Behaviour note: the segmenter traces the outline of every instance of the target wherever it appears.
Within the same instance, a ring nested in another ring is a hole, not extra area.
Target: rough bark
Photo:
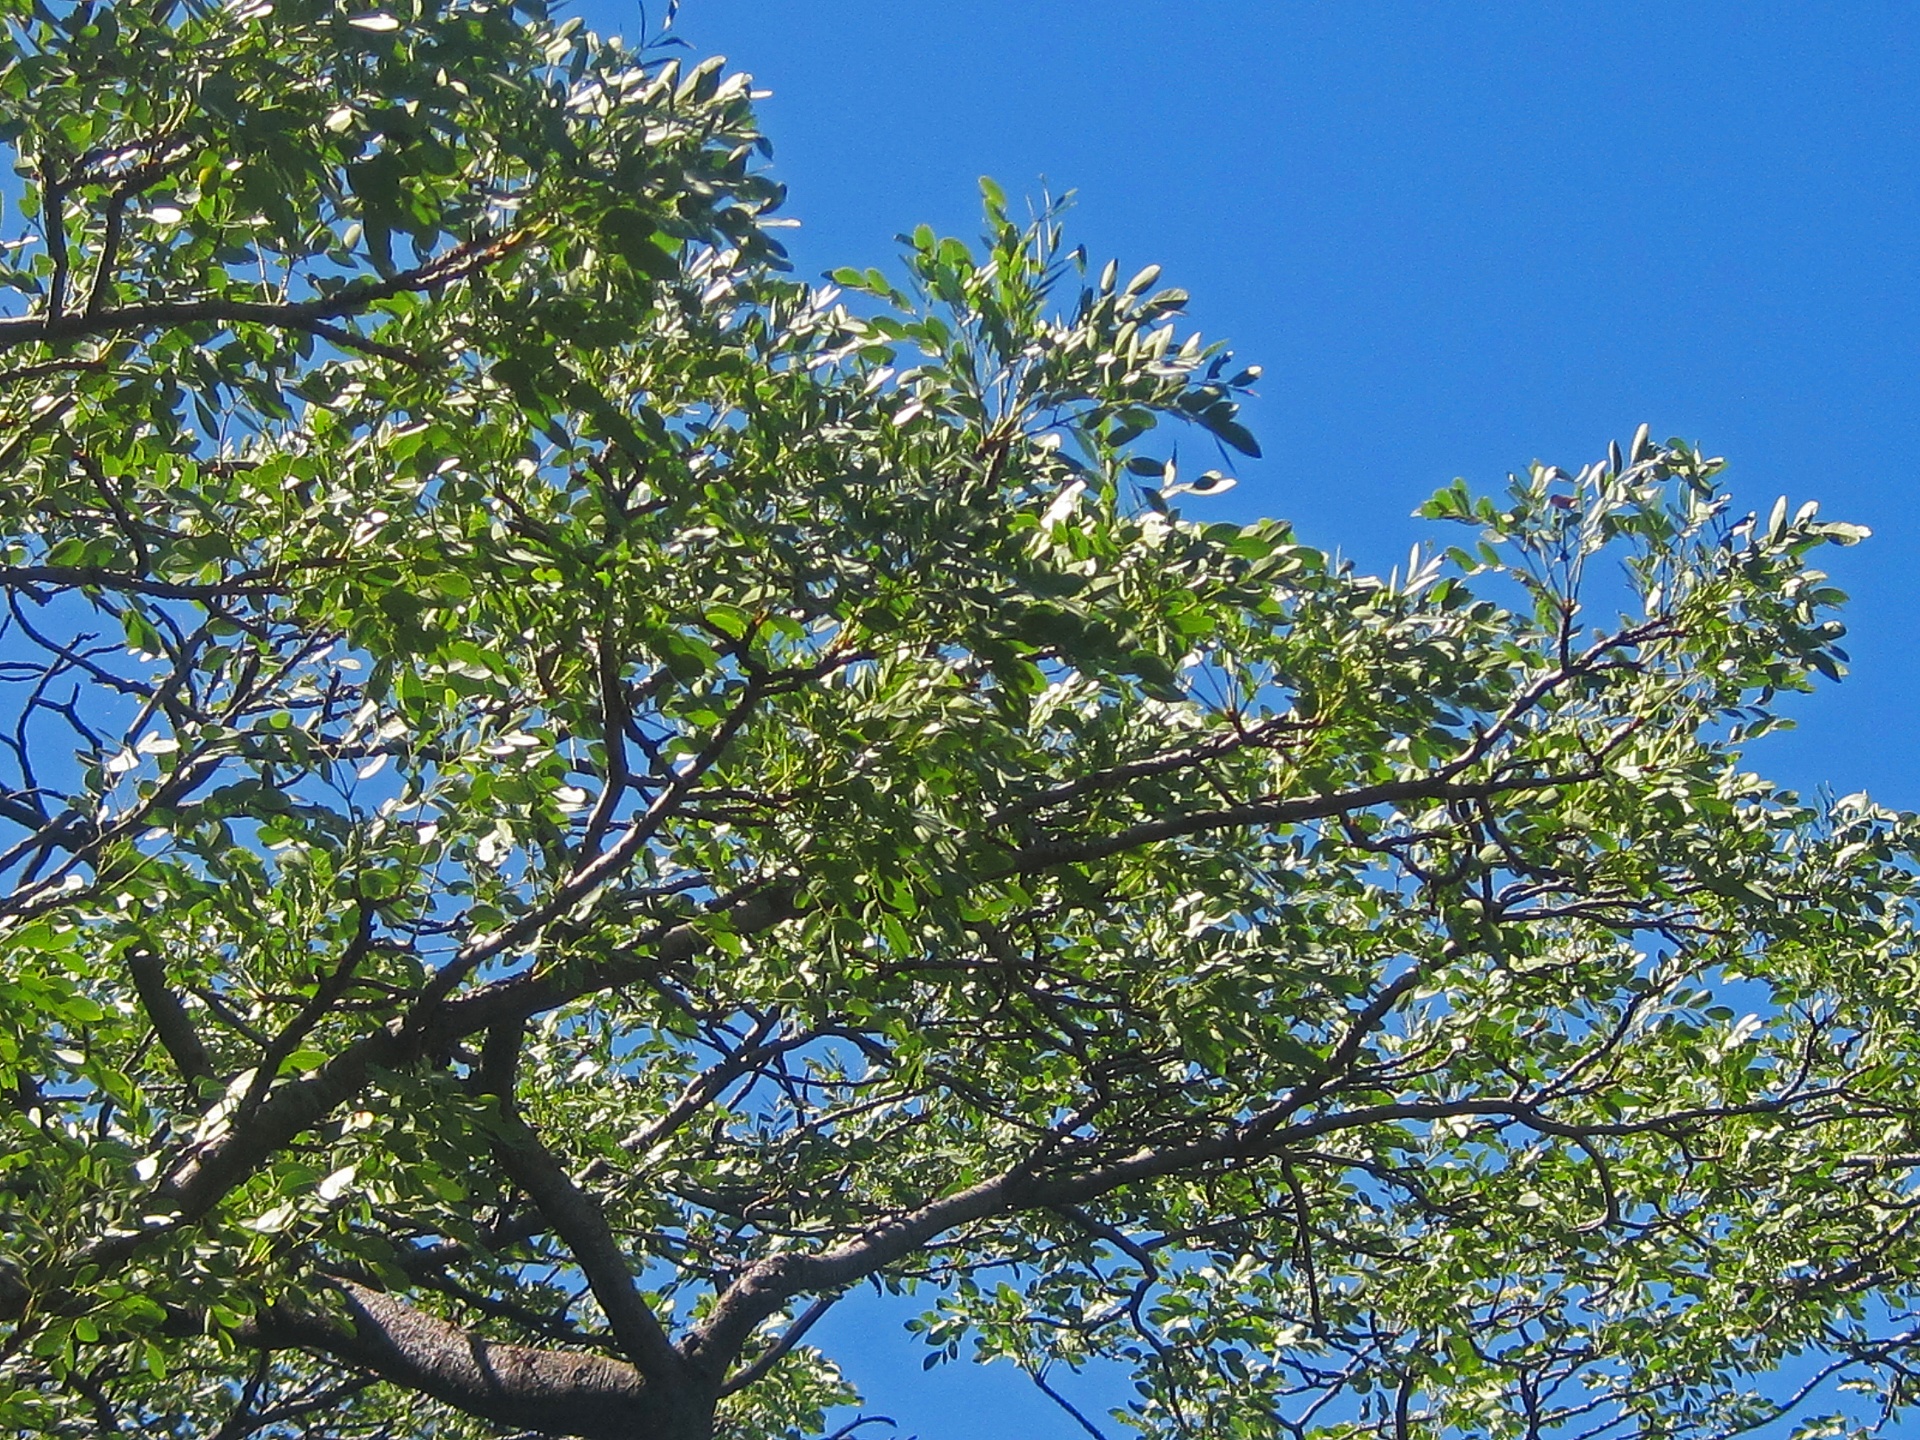
[[[321,1353],[497,1424],[581,1440],[710,1440],[716,1391],[689,1370],[672,1382],[650,1380],[633,1366],[600,1355],[497,1343],[474,1335],[381,1292],[351,1282],[335,1281],[349,1319],[344,1323],[310,1309],[281,1304],[261,1316],[240,1338],[271,1348],[297,1347]]]

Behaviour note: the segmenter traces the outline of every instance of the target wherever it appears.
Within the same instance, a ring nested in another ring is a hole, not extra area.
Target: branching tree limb
[[[1177,328],[1183,295],[1085,268],[1050,210],[1022,226],[990,185],[982,247],[915,232],[902,286],[840,271],[857,304],[784,274],[746,81],[476,3],[410,16],[285,0],[273,6],[39,9],[0,36],[10,140],[24,160],[20,235],[1,238],[0,505],[0,1429],[360,1440],[382,1434],[764,1440],[861,1428],[817,1322],[862,1284],[931,1297],[917,1327],[936,1354],[1006,1356],[1099,1431],[1051,1376],[1099,1357],[1138,1371],[1131,1425],[1153,1435],[1719,1434],[1817,1404],[1829,1382],[1873,1385],[1889,1418],[1914,1395],[1914,825],[1861,799],[1809,806],[1747,774],[1739,745],[1844,657],[1816,554],[1861,532],[1782,505],[1764,526],[1732,511],[1712,458],[1644,434],[1576,473],[1535,466],[1496,501],[1450,487],[1423,513],[1476,527],[1481,546],[1367,578],[1269,522],[1200,524],[1173,507],[1160,426],[1254,453],[1237,411],[1253,375]],[[1823,1367],[1809,1389],[1779,1379],[1793,1354]],[[1582,588],[1604,558],[1621,594]]]

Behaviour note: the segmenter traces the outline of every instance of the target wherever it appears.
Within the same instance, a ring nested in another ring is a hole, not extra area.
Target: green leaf
[[[1902,1316],[1920,1276],[1913,1212],[1920,822],[1856,796],[1798,798],[1753,774],[1786,696],[1841,671],[1840,591],[1809,560],[1866,532],[1783,504],[1763,528],[1720,488],[1721,461],[1673,441],[1523,468],[1494,496],[1455,481],[1419,513],[1476,527],[1472,542],[1379,578],[1269,522],[1196,524],[1168,503],[1228,478],[1131,448],[1170,421],[1257,456],[1238,403],[1259,372],[1178,326],[1186,294],[1071,249],[1057,205],[1017,224],[989,179],[979,246],[915,227],[898,272],[840,267],[845,306],[789,274],[747,80],[550,20],[538,0],[371,9],[235,4],[17,7],[0,33],[0,140],[21,179],[0,222],[0,284],[17,293],[0,388],[0,562],[15,579],[0,730],[0,1434],[298,1429],[313,1440],[519,1428],[704,1432],[718,1376],[748,1377],[714,1412],[713,1433],[754,1440],[830,1433],[851,1389],[796,1329],[815,1294],[932,1287],[927,1361],[1006,1358],[1051,1385],[1082,1365],[1132,1374],[1143,1435],[1634,1433],[1689,1440],[1772,1424],[1760,1399],[1852,1359],[1882,1430],[1912,1421]],[[697,1374],[650,1362],[643,1394],[585,1351],[647,1348],[652,1327],[704,1343]],[[1657,108],[1678,81],[1648,69],[1635,103]],[[46,321],[61,247],[67,308]],[[415,1359],[368,1352],[369,1324]]]

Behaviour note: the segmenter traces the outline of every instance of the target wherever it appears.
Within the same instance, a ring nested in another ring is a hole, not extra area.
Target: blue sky
[[[1218,513],[1292,518],[1305,538],[1383,571],[1432,528],[1408,515],[1455,474],[1486,488],[1535,457],[1575,468],[1644,420],[1730,457],[1735,494],[1763,512],[1783,491],[1877,532],[1835,566],[1851,605],[1853,677],[1796,707],[1803,726],[1757,752],[1756,765],[1781,779],[1920,808],[1920,755],[1910,735],[1920,684],[1910,639],[1920,631],[1920,107],[1920,13],[1895,3],[1329,3],[1010,0],[683,0],[675,28],[699,55],[722,53],[775,93],[761,107],[801,230],[790,233],[801,271],[887,262],[895,235],[922,221],[970,237],[983,172],[1017,195],[1075,190],[1072,237],[1125,266],[1156,262],[1193,295],[1195,321],[1267,372],[1249,421],[1267,449]],[[1081,1433],[1037,1396],[964,1370],[922,1378],[912,1343],[878,1339],[873,1307],[856,1307],[822,1329],[882,1410],[923,1440],[1049,1440]],[[583,8],[595,28],[636,32],[637,0],[594,0]]]

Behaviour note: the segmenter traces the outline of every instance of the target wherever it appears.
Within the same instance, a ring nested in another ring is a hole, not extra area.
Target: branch
[[[778,1339],[769,1349],[731,1377],[721,1387],[718,1394],[723,1398],[747,1388],[766,1376],[828,1311],[840,1297],[839,1293],[819,1297],[808,1308]]]
[[[620,1148],[630,1154],[641,1154],[665,1139],[701,1112],[722,1090],[762,1062],[819,1039],[816,1032],[806,1030],[777,1043],[768,1043],[768,1038],[780,1020],[777,1012],[761,1018],[738,1049],[690,1081],[672,1104],[665,1111],[621,1140]]]
[[[65,222],[66,185],[42,173],[41,210],[45,242],[52,261],[52,269],[47,292],[47,309],[50,323],[59,319],[64,313],[71,261]]]
[[[110,368],[105,360],[73,357],[63,357],[28,364],[0,371],[0,386],[12,387],[25,381],[66,371],[104,373]]]
[[[1088,793],[1108,789],[1136,779],[1150,778],[1193,767],[1254,746],[1275,747],[1288,735],[1303,735],[1315,728],[1314,722],[1300,721],[1287,714],[1269,719],[1250,729],[1237,729],[1230,735],[1188,747],[1110,766],[1006,803],[987,816],[988,825],[1000,825],[1013,818],[1058,806]]]
[[[1084,840],[1048,840],[1014,850],[999,874],[1029,876],[1058,866],[1099,859],[1164,840],[1245,826],[1299,824],[1384,805],[1403,806],[1410,802],[1431,803],[1487,800],[1599,779],[1598,770],[1463,783],[1450,778],[1456,766],[1435,775],[1377,784],[1334,793],[1290,798],[1269,798],[1209,811],[1200,811],[1140,822],[1105,836]]]
[[[363,313],[382,300],[462,279],[519,247],[527,236],[523,230],[490,239],[470,241],[433,260],[384,280],[351,282],[334,293],[296,302],[273,303],[216,298],[148,303],[69,313],[57,302],[63,279],[46,315],[0,320],[0,351],[32,343],[140,334],[188,325],[211,323],[223,326],[248,323],[301,330],[412,365],[425,363],[408,353],[359,336],[330,322]]]
[[[842,1289],[919,1250],[945,1232],[974,1221],[1029,1208],[1060,1208],[1090,1202],[1128,1185],[1225,1162],[1262,1159],[1331,1133],[1402,1121],[1429,1122],[1473,1115],[1525,1125],[1541,1133],[1577,1141],[1599,1136],[1670,1130],[1693,1123],[1749,1114],[1775,1113],[1818,1094],[1715,1108],[1697,1108],[1633,1122],[1600,1122],[1578,1125],[1553,1120],[1526,1103],[1504,1100],[1413,1101],[1389,1103],[1325,1114],[1287,1126],[1277,1122],[1297,1108],[1292,1100],[1183,1145],[1148,1146],[1101,1166],[1043,1177],[1028,1162],[877,1224],[859,1236],[814,1255],[780,1254],[751,1266],[720,1297],[708,1321],[691,1334],[685,1346],[693,1356],[737,1353],[756,1327],[795,1294]]]
[[[626,1258],[599,1204],[576,1185],[528,1124],[517,1116],[501,1114],[496,1154],[514,1182],[524,1189],[572,1252],[623,1351],[652,1379],[667,1380],[686,1368],[680,1355],[641,1296]]]
[[[494,1343],[417,1309],[394,1296],[347,1281],[333,1281],[348,1311],[348,1324],[308,1309],[282,1304],[269,1307],[234,1335],[241,1342],[272,1348],[297,1348],[325,1354],[493,1423],[590,1440],[670,1440],[705,1432],[714,1397],[697,1385],[667,1386],[646,1378],[630,1366],[603,1356]]]
[[[201,1039],[179,998],[167,984],[163,964],[159,957],[149,950],[137,949],[127,955],[128,969],[154,1031],[184,1079],[190,1083],[214,1079],[214,1069]]]
[[[1074,1405],[1046,1382],[1042,1368],[1034,1368],[1027,1371],[1029,1377],[1040,1391],[1069,1415],[1094,1440],[1107,1440],[1105,1434],[1095,1425]]]
[[[0,589],[29,589],[38,585],[56,588],[92,587],[165,599],[199,601],[282,594],[289,588],[283,583],[249,575],[212,583],[182,583],[157,580],[139,574],[96,566],[38,566],[0,566]]]
[[[364,1376],[321,1390],[311,1398],[284,1403],[256,1412],[252,1410],[253,1397],[247,1397],[211,1440],[243,1440],[261,1430],[319,1413],[337,1411],[343,1403],[379,1382],[376,1376]],[[248,1388],[257,1390],[250,1379]]]
[[[1016,1168],[874,1227],[861,1236],[815,1255],[777,1254],[752,1265],[720,1295],[708,1320],[688,1335],[683,1347],[692,1359],[712,1369],[723,1369],[739,1353],[756,1328],[796,1293],[840,1290],[914,1251],[939,1234],[965,1222],[1024,1206],[1032,1201],[1035,1185],[1031,1173]]]
[[[664,931],[643,958],[593,967],[570,983],[545,972],[529,972],[484,986],[469,996],[430,1005],[424,1000],[417,1011],[352,1041],[309,1075],[277,1084],[240,1126],[194,1147],[147,1201],[147,1213],[171,1213],[168,1222],[97,1238],[74,1254],[75,1267],[96,1266],[108,1274],[146,1247],[205,1217],[228,1193],[289,1143],[366,1088],[376,1071],[408,1069],[428,1053],[443,1053],[451,1043],[514,1018],[543,1013],[578,996],[632,980],[639,974],[680,964],[707,949],[704,927],[684,922]],[[790,892],[766,888],[730,907],[729,920],[736,933],[752,934],[798,914]],[[18,1304],[0,1290],[0,1320],[18,1315]]]
[[[502,928],[471,937],[426,986],[409,1025],[430,1018],[445,998],[474,971],[515,945],[535,938],[555,919],[600,886],[623,872],[670,817],[687,793],[721,757],[764,696],[764,686],[757,676],[746,682],[730,710],[701,749],[670,781],[613,845],[580,863],[546,900]],[[696,949],[704,949],[704,940],[693,931],[688,937]],[[475,1029],[489,1028],[491,1020]]]
[[[508,1174],[529,1196],[569,1247],[624,1352],[650,1378],[664,1382],[683,1378],[686,1364],[640,1293],[626,1258],[600,1206],[575,1183],[514,1106],[511,1081],[512,1059],[502,1055],[509,1045],[516,1051],[521,1026],[516,1022],[490,1031],[482,1069],[503,1082],[492,1094],[497,1103],[495,1154]]]
[[[1134,826],[1108,837],[1075,845],[1064,842],[1045,843],[1017,852],[1013,869],[1021,875],[1054,863],[1100,858],[1137,844],[1241,824],[1282,823],[1328,818],[1352,810],[1409,800],[1483,800],[1527,788],[1541,788],[1596,777],[1584,774],[1515,785],[1453,786],[1450,782],[1486,757],[1518,721],[1562,685],[1614,663],[1608,657],[1672,635],[1674,627],[1664,618],[1656,618],[1601,639],[1521,689],[1463,753],[1424,778],[1351,791],[1345,801],[1324,797],[1333,809],[1318,809],[1314,797],[1293,801],[1268,800]],[[1227,738],[1109,768],[1007,804],[988,817],[988,825],[1050,807],[1092,789],[1201,763],[1252,744],[1271,744],[1290,731],[1307,731],[1314,726],[1282,715]]]

